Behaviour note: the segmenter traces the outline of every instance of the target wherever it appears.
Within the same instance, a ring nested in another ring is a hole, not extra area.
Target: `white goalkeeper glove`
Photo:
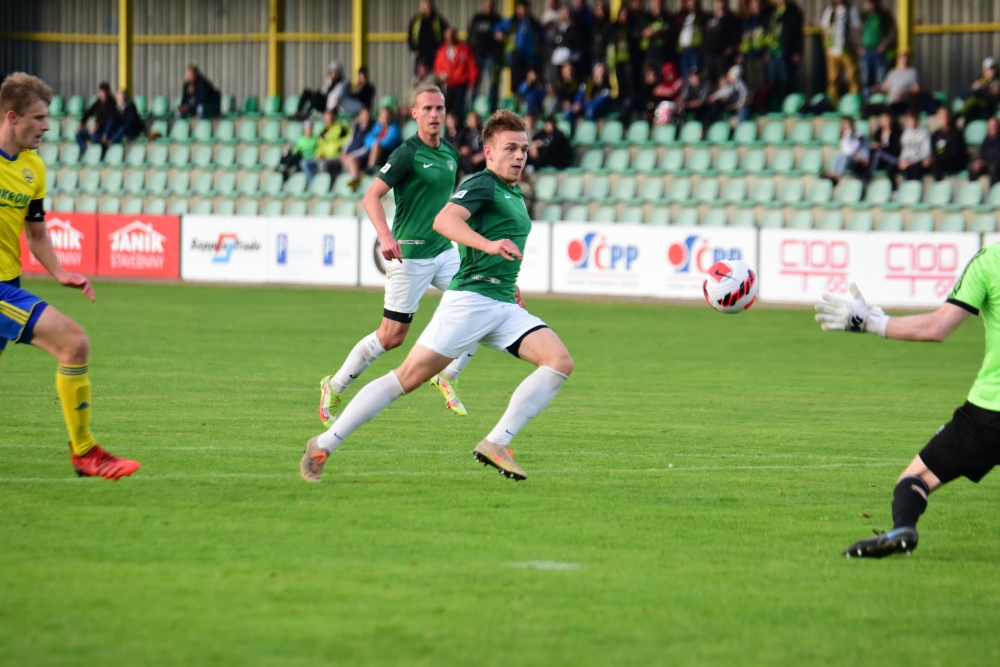
[[[820,322],[824,330],[833,331],[846,331],[874,333],[886,338],[886,331],[889,318],[880,307],[869,308],[855,283],[851,283],[849,288],[854,300],[850,301],[827,294],[823,295],[824,302],[816,304],[815,308],[818,313],[815,317],[816,321]]]

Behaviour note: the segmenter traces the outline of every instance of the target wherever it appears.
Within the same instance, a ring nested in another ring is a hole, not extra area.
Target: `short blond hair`
[[[443,92],[439,86],[434,84],[427,84],[419,87],[415,92],[413,98],[415,104],[420,95],[427,93],[432,93],[441,94],[443,97]]]
[[[5,116],[11,109],[19,116],[24,115],[29,107],[37,101],[42,101],[47,105],[51,102],[53,93],[51,88],[40,79],[36,77],[23,72],[16,72],[6,77],[0,87],[0,117]]]
[[[527,132],[527,127],[523,119],[513,112],[505,109],[501,109],[493,113],[484,126],[482,132],[482,140],[484,144],[489,143],[492,138],[498,134],[506,131],[521,132]]]

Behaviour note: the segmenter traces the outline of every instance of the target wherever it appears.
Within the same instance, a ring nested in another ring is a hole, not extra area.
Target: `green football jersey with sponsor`
[[[487,169],[466,180],[461,189],[449,201],[465,208],[471,213],[468,223],[475,231],[490,241],[508,239],[515,243],[523,255],[526,241],[532,227],[531,218],[527,210],[522,191],[517,185],[508,185],[491,171]],[[508,260],[499,255],[490,255],[482,251],[460,245],[461,263],[460,268],[447,289],[452,290],[477,292],[499,301],[513,303],[521,260]]]
[[[968,397],[969,402],[982,408],[1000,412],[1000,244],[981,249],[968,265],[947,299],[949,303],[962,307],[975,314],[982,314],[985,331],[985,357],[978,376]]]
[[[438,148],[431,148],[414,135],[394,150],[377,176],[393,189],[396,208],[395,216],[392,226],[392,234],[399,244],[404,259],[423,259],[435,257],[451,247],[450,241],[433,230],[434,219],[447,203],[454,189],[459,159],[458,151],[443,138]]]

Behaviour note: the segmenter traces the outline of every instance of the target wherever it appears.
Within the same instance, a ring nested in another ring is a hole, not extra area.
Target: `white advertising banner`
[[[182,220],[181,275],[183,280],[202,281],[262,283],[268,279],[268,263],[272,252],[268,218],[243,216],[215,216],[185,215]]]
[[[816,303],[824,293],[847,295],[850,282],[857,283],[869,304],[882,306],[911,307],[935,307],[942,303],[968,263],[981,246],[978,233],[948,233],[827,232],[807,230],[765,229],[760,231],[760,296],[763,301],[795,303]]]
[[[518,285],[523,292],[544,293],[550,291],[551,246],[550,241],[551,223],[543,222],[532,222],[532,230],[527,238],[518,280]]]
[[[385,287],[387,261],[381,256],[381,245],[377,234],[370,220],[365,216],[360,219],[360,285],[368,287]]]
[[[702,287],[704,275],[714,262],[724,259],[741,259],[757,269],[757,231],[751,228],[715,228],[632,225],[600,225],[580,223],[554,223],[552,230],[552,292],[602,295],[647,296],[681,299],[704,299]]]
[[[271,249],[268,262],[268,282],[299,283],[323,285],[357,285],[359,268],[358,245],[358,219],[351,217],[308,218],[288,217],[271,217],[269,221]]]
[[[982,246],[986,247],[1000,243],[1000,233],[987,233],[983,235],[983,241]]]

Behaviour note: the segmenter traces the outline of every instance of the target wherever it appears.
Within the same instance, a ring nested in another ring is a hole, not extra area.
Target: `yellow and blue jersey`
[[[15,156],[9,156],[0,149],[0,282],[13,280],[21,275],[20,238],[28,211],[29,204],[33,201],[43,199],[46,194],[46,172],[44,163],[37,153],[25,149]]]

